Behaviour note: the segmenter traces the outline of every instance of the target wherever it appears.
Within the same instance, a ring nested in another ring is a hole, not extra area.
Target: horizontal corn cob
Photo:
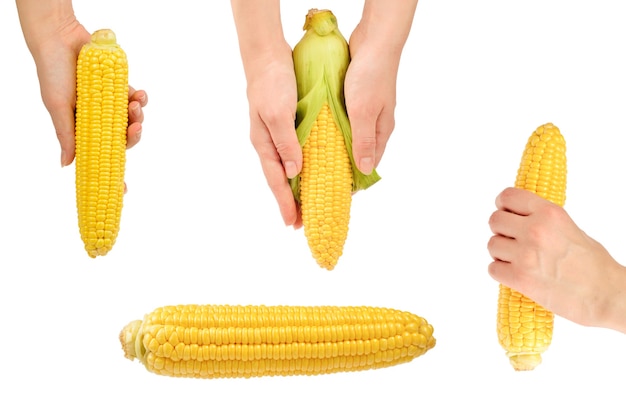
[[[159,307],[142,319],[130,322],[120,333],[120,340],[126,357],[132,360],[136,358],[152,373],[175,377],[216,378],[305,375],[314,375],[382,368],[408,362],[423,354],[435,345],[432,326],[422,318],[410,313],[391,309],[366,307],[306,307],[270,306],[185,305]]]
[[[83,46],[77,59],[77,91],[75,125],[76,153],[76,194],[79,228],[85,249],[90,257],[106,255],[112,248],[118,235],[123,202],[126,142],[128,119],[128,66],[126,54],[117,43],[115,35],[111,30],[103,29],[92,33],[91,42]]]
[[[532,370],[542,362],[541,355],[551,344],[554,314],[513,289],[500,285],[499,289],[497,327],[499,342],[506,352],[515,371]],[[530,191],[560,206],[564,206],[565,198],[567,168],[566,163],[566,143],[558,128],[550,122],[539,127],[528,139],[518,171],[515,187]]]
[[[355,167],[352,152],[352,133],[345,106],[343,85],[350,58],[347,42],[338,29],[336,18],[331,11],[311,9],[306,17],[304,28],[306,32],[294,48],[293,55],[298,94],[298,101],[296,117],[296,130],[303,152],[303,164],[300,176],[290,181],[296,199],[300,204],[305,235],[313,257],[321,267],[331,270],[335,267],[342,253],[347,238],[353,192],[367,188],[381,179],[375,171],[366,176]]]

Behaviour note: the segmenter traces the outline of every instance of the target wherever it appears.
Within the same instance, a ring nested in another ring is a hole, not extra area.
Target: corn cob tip
[[[120,333],[119,338],[125,357],[130,360],[133,360],[139,356],[137,356],[136,343],[137,337],[142,324],[142,320],[136,320],[132,321],[124,327]]]
[[[542,361],[541,355],[538,353],[530,353],[526,354],[517,354],[509,356],[509,360],[515,371],[530,371],[535,369]]]
[[[115,33],[110,29],[100,29],[92,33],[91,38],[91,42],[96,45],[105,46],[113,46],[117,45],[117,41]]]
[[[335,15],[329,9],[322,9],[322,10],[313,8],[309,10],[305,18],[305,23],[302,30],[308,31],[310,29],[314,30],[318,35],[323,36],[327,35],[338,28]]]

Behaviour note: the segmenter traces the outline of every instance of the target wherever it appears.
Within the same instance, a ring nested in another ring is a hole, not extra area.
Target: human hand
[[[591,238],[578,227],[563,208],[548,201],[531,192],[514,188],[506,188],[496,199],[497,210],[489,218],[489,226],[495,235],[488,241],[488,251],[494,260],[488,267],[489,274],[497,281],[520,292],[556,314],[582,325],[607,327],[626,332],[626,268],[618,264],[601,244]]]
[[[344,86],[345,100],[352,131],[352,143],[354,160],[359,170],[365,174],[369,174],[379,164],[384,152],[388,141],[395,126],[394,112],[396,103],[396,82],[400,56],[400,52],[368,40],[359,26],[354,29],[349,41],[351,60],[346,75]]]
[[[77,22],[68,30],[60,29],[49,36],[35,48],[31,48],[37,67],[42,100],[51,117],[61,148],[61,166],[70,165],[75,155],[74,122],[74,114],[76,102],[76,61],[81,48],[84,44],[89,42],[91,35]],[[129,87],[129,123],[127,133],[127,147],[130,148],[139,142],[141,135],[141,126],[144,119],[143,108],[148,101],[146,92]]]
[[[285,224],[298,228],[302,226],[301,216],[288,180],[298,175],[302,166],[302,153],[295,129],[295,116],[297,101],[297,90],[291,49],[287,45],[283,51],[265,59],[255,61],[252,68],[247,69],[248,86],[247,91],[250,119],[250,139],[259,157],[266,180],[279,206],[280,212]]]

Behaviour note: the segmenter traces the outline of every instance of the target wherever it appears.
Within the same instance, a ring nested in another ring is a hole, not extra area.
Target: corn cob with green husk
[[[312,255],[321,267],[332,271],[342,253],[348,232],[352,195],[356,191],[368,188],[380,179],[375,170],[366,176],[357,169],[352,152],[352,134],[344,99],[344,79],[350,59],[348,44],[338,29],[336,18],[331,11],[311,9],[307,15],[304,27],[305,33],[293,51],[298,97],[296,120],[296,130],[303,154],[303,166],[299,176],[291,180],[292,191],[300,205],[304,230]]]
[[[541,363],[541,355],[551,343],[553,330],[553,313],[544,308],[522,294],[503,285],[499,285],[497,331],[500,344],[505,349],[511,364],[516,371],[532,370]],[[564,205],[565,199],[567,168],[566,163],[566,143],[558,128],[550,122],[539,127],[528,139],[516,177],[515,187],[530,191],[560,206]]]
[[[321,306],[317,307],[285,306],[178,305],[161,307],[124,327],[119,336],[125,356],[131,360],[137,359],[152,373],[172,377],[217,378],[305,375],[315,375],[383,368],[409,362],[425,353],[436,345],[432,326],[424,319],[412,313],[386,308]]]

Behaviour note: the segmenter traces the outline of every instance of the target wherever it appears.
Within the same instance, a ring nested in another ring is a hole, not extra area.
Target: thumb
[[[48,106],[49,115],[50,114],[61,149],[61,166],[63,167],[71,164],[75,156],[75,120],[73,107],[68,105]]]
[[[375,167],[376,155],[376,118],[371,118],[363,117],[358,114],[350,118],[352,130],[352,148],[354,160],[358,168],[362,173],[367,175],[371,173]]]
[[[302,151],[292,122],[288,123],[282,124],[276,124],[273,126],[269,126],[270,134],[275,147],[280,157],[287,177],[292,178],[296,177],[300,172],[302,167]]]

